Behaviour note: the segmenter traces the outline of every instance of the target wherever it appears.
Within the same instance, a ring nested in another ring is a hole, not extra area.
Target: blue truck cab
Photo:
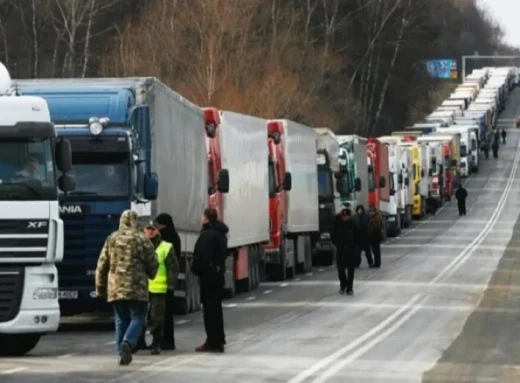
[[[126,209],[136,210],[142,219],[149,219],[151,215],[151,201],[158,197],[158,176],[151,171],[150,105],[137,105],[135,91],[129,87],[96,85],[83,87],[75,85],[75,79],[61,80],[58,86],[51,80],[41,83],[37,80],[21,80],[17,86],[21,95],[34,95],[44,98],[49,105],[51,118],[57,129],[58,136],[66,138],[71,143],[72,155],[72,173],[77,184],[74,191],[60,195],[60,215],[64,222],[65,242],[63,263],[58,264],[60,307],[63,315],[68,315],[107,310],[109,306],[95,295],[95,271],[99,255],[107,236],[118,228],[120,215]]]

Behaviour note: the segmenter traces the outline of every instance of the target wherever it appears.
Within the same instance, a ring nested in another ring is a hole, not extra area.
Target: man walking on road
[[[374,264],[370,267],[376,268],[380,268],[381,264],[381,243],[383,239],[383,221],[381,216],[377,209],[373,207],[369,208],[369,217],[370,217],[368,225],[368,238],[371,250],[373,254],[374,258]]]
[[[460,183],[457,190],[455,194],[457,201],[459,216],[465,216],[466,214],[466,199],[468,195],[467,191],[466,190],[461,183]]]
[[[342,295],[346,293],[353,296],[353,289],[354,275],[357,264],[357,247],[360,243],[359,241],[360,237],[358,227],[351,216],[351,209],[343,209],[340,214],[336,216],[331,238],[337,250],[337,263],[338,275],[340,283],[340,288],[339,293]]]
[[[229,230],[225,224],[217,219],[217,210],[210,208],[206,208],[201,218],[202,224],[202,229],[199,237],[195,245],[193,260],[191,267],[191,271],[199,277],[201,296],[201,301],[203,308],[204,323],[207,336],[206,341],[200,346],[196,348],[196,352],[224,352],[225,338],[222,305],[222,300],[223,290],[225,283],[224,275],[225,271],[225,260],[227,256],[227,239],[226,235]]]
[[[361,254],[364,250],[366,256],[369,267],[373,266],[373,262],[368,236],[368,226],[369,218],[365,211],[365,207],[361,204],[356,207],[356,220],[357,226],[359,230],[359,234],[360,238],[357,253],[357,263],[356,267],[360,267],[362,262]]]
[[[147,237],[139,230],[137,213],[127,210],[121,215],[119,229],[108,237],[100,254],[96,270],[96,292],[99,297],[107,297],[107,301],[113,304],[116,326],[116,344],[120,365],[129,365],[132,360],[132,349],[136,344],[146,319],[148,300],[148,280],[155,278],[159,267],[153,245]]]

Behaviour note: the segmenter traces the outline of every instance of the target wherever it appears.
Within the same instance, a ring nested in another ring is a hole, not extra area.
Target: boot
[[[161,352],[160,342],[157,340],[156,339],[155,335],[150,348],[151,352],[151,355],[159,355]]]

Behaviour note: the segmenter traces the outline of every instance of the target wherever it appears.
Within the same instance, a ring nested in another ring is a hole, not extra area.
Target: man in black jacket
[[[368,235],[368,224],[370,218],[366,212],[364,206],[361,204],[356,207],[356,216],[355,223],[357,223],[360,238],[359,239],[359,244],[357,250],[357,262],[356,267],[360,267],[362,262],[361,252],[364,252],[368,263],[369,267],[372,267],[373,262]]]
[[[459,214],[459,216],[465,216],[466,214],[466,199],[468,195],[467,191],[466,190],[461,183],[460,183],[457,190],[455,194],[456,200],[457,198],[457,203]]]
[[[224,275],[225,271],[225,260],[227,256],[227,239],[226,235],[229,230],[225,224],[217,219],[217,213],[215,209],[206,208],[201,218],[202,224],[202,229],[199,237],[195,245],[193,260],[191,267],[192,272],[199,277],[201,296],[201,302],[203,306],[203,313],[205,328],[207,336],[205,343],[195,349],[198,352],[224,352],[225,338],[222,305],[222,300],[223,290],[225,283]]]
[[[181,241],[176,229],[171,215],[165,213],[161,213],[156,218],[155,222],[160,231],[160,234],[163,240],[173,244],[174,250],[180,264],[181,252]],[[168,291],[165,312],[164,335],[163,341],[161,344],[161,350],[176,350],[174,331],[174,291]]]
[[[357,264],[357,247],[360,243],[360,236],[358,226],[352,219],[350,209],[343,209],[339,215],[337,215],[332,233],[332,240],[337,250],[337,261],[338,275],[340,283],[340,288],[339,292],[342,296],[345,292],[349,295],[353,295],[353,288],[354,274]]]

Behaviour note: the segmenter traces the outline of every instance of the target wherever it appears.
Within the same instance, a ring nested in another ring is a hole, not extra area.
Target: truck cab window
[[[333,193],[332,176],[330,169],[324,168],[318,168],[318,193],[319,197],[324,198],[329,198],[333,197]]]
[[[374,171],[372,166],[369,166],[368,169],[368,190],[371,191],[375,190],[376,189],[375,176]]]
[[[278,190],[277,185],[276,175],[274,163],[272,161],[268,161],[268,178],[269,186],[268,184],[269,190],[269,194],[270,196],[276,194],[277,190]]]
[[[39,200],[56,198],[56,177],[52,146],[52,140],[49,138],[40,139],[34,138],[28,138],[4,139],[0,138],[0,199],[7,200],[16,197],[17,200]]]
[[[467,146],[465,144],[461,144],[460,147],[460,156],[462,157],[466,157],[467,155]]]
[[[129,152],[104,152],[95,154],[83,152],[72,152],[72,174],[76,180],[76,187],[74,191],[68,194],[68,198],[74,198],[75,195],[84,199],[90,196],[103,199],[126,198],[130,194],[132,182],[130,156]]]

